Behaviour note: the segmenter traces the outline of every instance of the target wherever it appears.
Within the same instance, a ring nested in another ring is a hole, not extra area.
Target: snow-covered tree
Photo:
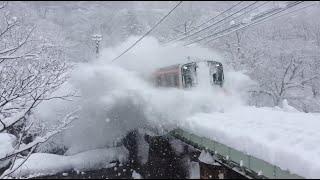
[[[290,17],[290,16],[252,27],[248,29],[238,31],[214,42],[212,42],[210,46],[225,53],[227,62],[237,70],[245,69],[250,77],[257,81],[259,85],[256,89],[252,89],[250,102],[255,105],[261,106],[270,105],[270,106],[279,105],[283,99],[287,99],[289,103],[301,110],[306,112],[315,111],[320,111],[319,100],[319,73],[317,69],[319,68],[319,59],[318,32],[319,22],[314,22],[312,16],[298,17]]]
[[[0,31],[0,135],[9,134],[16,138],[13,149],[5,154],[0,153],[0,160],[1,168],[10,162],[11,164],[5,172],[0,172],[0,178],[5,177],[14,171],[13,164],[18,157],[22,157],[27,158],[35,149],[38,145],[46,141],[54,135],[60,132],[75,119],[74,113],[66,115],[64,119],[59,120],[61,123],[54,130],[47,132],[41,136],[31,136],[29,130],[34,127],[39,125],[34,122],[31,118],[34,109],[42,102],[57,98],[62,99],[69,98],[73,94],[67,94],[59,96],[53,96],[52,93],[56,91],[68,78],[68,71],[71,67],[69,63],[65,62],[64,55],[60,48],[47,39],[38,38],[35,24],[30,24],[25,19],[18,16],[13,16],[11,9],[10,4],[6,3],[0,6],[0,22],[1,26]]]

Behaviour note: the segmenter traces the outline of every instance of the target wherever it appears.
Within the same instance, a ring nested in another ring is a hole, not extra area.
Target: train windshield
[[[211,78],[210,77],[211,81],[211,84],[214,85],[218,85],[222,86],[224,81],[224,77],[223,68],[222,64],[219,62],[212,61],[208,61],[208,66],[210,67],[210,71],[209,74]]]
[[[185,64],[181,67],[182,80],[183,82],[184,88],[189,88],[197,86],[204,86],[209,84],[222,86],[223,84],[224,78],[223,67],[221,63],[214,61],[204,61],[202,62],[196,62]]]
[[[183,65],[181,68],[182,79],[184,87],[185,88],[189,88],[194,87],[197,83],[197,76],[196,72],[197,68],[197,64],[195,63],[190,63]]]

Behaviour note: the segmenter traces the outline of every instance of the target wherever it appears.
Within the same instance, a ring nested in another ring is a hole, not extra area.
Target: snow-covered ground
[[[79,172],[97,169],[105,168],[109,166],[112,161],[118,161],[122,163],[126,161],[128,154],[127,150],[123,147],[114,147],[116,148],[100,149],[92,150],[84,152],[71,156],[64,156],[52,154],[42,153],[36,153],[32,154],[29,158],[18,170],[14,172],[11,176],[16,177],[29,177],[43,175],[51,175],[67,171],[74,170]],[[19,158],[15,164],[14,168],[24,160]]]
[[[240,150],[278,166],[283,169],[287,169],[304,177],[311,178],[320,178],[320,133],[319,129],[320,125],[320,114],[305,113],[297,112],[293,109],[287,106],[283,108],[260,108],[244,106],[229,109],[224,112],[204,113],[200,113],[186,119],[184,123],[181,127],[189,132],[218,141],[236,149]]]

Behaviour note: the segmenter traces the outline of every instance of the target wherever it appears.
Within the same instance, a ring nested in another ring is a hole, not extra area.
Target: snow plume
[[[191,60],[194,58],[210,59],[211,60],[223,61],[222,57],[217,53],[211,50],[197,46],[187,47],[177,44],[161,45],[156,38],[148,37],[136,45],[136,46],[114,62],[116,64],[124,68],[129,70],[133,70],[140,73],[145,73],[147,74],[151,72],[156,68],[180,63],[184,63],[188,62],[187,57],[189,56]],[[138,37],[130,37],[127,41],[123,43],[116,47],[108,48],[103,50],[101,57],[99,61],[106,63],[120,54],[138,39]]]
[[[218,87],[209,89],[205,89],[183,90],[171,88],[154,88],[152,84],[148,80],[148,76],[155,68],[187,61],[187,56],[202,58],[206,58],[219,61],[223,63],[223,61],[216,53],[204,48],[198,47],[187,48],[177,45],[164,46],[160,45],[156,39],[150,37],[145,39],[137,46],[112,64],[111,60],[133,42],[136,38],[129,38],[128,41],[116,47],[103,50],[100,58],[95,62],[79,64],[73,73],[68,85],[78,91],[81,97],[76,99],[73,103],[63,105],[64,109],[69,109],[73,106],[81,106],[80,119],[74,123],[72,128],[67,131],[64,136],[65,142],[70,148],[67,154],[71,154],[89,149],[100,148],[107,146],[112,146],[114,141],[122,137],[129,131],[141,127],[148,126],[154,128],[160,132],[164,129],[169,130],[184,124],[186,118],[197,113],[223,112],[233,107],[243,104],[240,94],[244,89],[243,87],[251,82],[248,77],[239,72],[225,72],[226,82],[225,87],[228,92],[227,96],[222,89]],[[51,108],[47,103],[46,108],[52,112],[60,106],[54,103]]]

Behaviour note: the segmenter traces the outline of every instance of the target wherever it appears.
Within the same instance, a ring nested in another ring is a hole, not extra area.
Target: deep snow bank
[[[44,175],[52,175],[63,172],[72,170],[79,171],[86,171],[95,169],[99,169],[107,167],[112,161],[118,161],[122,163],[127,160],[128,154],[126,148],[122,147],[115,147],[117,148],[101,149],[92,150],[84,152],[71,156],[64,156],[52,154],[42,153],[33,153],[30,157],[18,170],[14,172],[11,176],[16,177],[20,177]],[[24,160],[22,159],[18,159],[14,167],[15,168]]]

